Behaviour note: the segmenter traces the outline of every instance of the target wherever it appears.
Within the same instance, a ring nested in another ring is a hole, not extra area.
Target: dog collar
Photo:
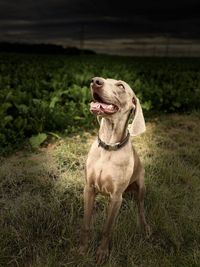
[[[111,151],[115,151],[121,148],[127,143],[129,139],[130,133],[128,132],[127,136],[120,142],[115,143],[111,144],[107,144],[100,139],[99,134],[98,137],[98,146],[99,146],[105,149],[106,150]]]

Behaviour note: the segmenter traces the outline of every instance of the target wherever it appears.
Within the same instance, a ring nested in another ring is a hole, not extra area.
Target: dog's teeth
[[[113,109],[113,105],[109,105],[109,107],[108,107],[110,110]]]

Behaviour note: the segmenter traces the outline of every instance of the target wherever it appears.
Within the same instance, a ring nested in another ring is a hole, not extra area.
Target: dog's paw
[[[99,247],[96,254],[96,260],[98,265],[101,265],[107,261],[109,254],[109,249],[107,248],[103,249],[100,247]]]
[[[80,245],[78,249],[78,254],[80,255],[84,255],[86,254],[88,249],[89,241],[90,236],[89,231],[82,230],[80,240]]]

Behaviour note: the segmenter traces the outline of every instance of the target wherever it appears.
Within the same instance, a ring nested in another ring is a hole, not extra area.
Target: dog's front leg
[[[108,209],[108,213],[107,217],[103,230],[103,234],[101,242],[96,255],[98,264],[102,264],[105,261],[109,254],[109,243],[111,236],[113,227],[120,208],[121,206],[122,200],[122,196],[121,194],[119,195],[115,195],[111,197]]]
[[[87,183],[84,188],[84,213],[83,228],[82,232],[80,249],[79,250],[80,254],[84,254],[86,251],[88,247],[89,237],[90,226],[91,222],[93,206],[94,206],[95,192],[94,187],[90,186]]]

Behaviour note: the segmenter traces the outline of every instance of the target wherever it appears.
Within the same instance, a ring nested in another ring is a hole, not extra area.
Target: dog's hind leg
[[[135,182],[134,190],[135,192],[135,197],[137,204],[138,208],[138,212],[139,222],[142,228],[144,228],[145,232],[147,237],[149,237],[151,233],[150,228],[146,220],[144,208],[144,199],[146,191],[146,188],[144,182],[144,175],[145,173],[143,169],[139,172],[138,178]]]

